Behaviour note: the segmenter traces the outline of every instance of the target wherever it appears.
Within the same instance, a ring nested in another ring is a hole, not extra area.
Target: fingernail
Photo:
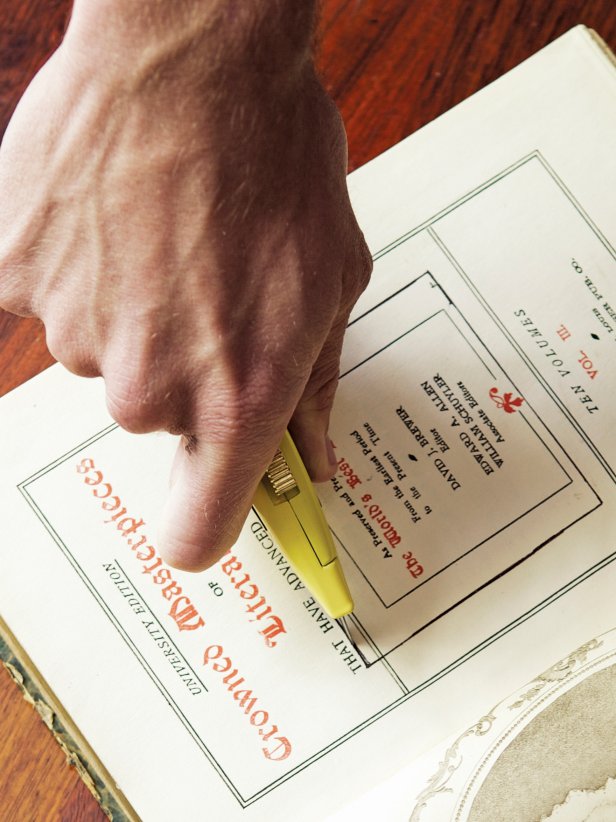
[[[337,466],[337,460],[333,444],[330,438],[327,435],[325,439],[326,443],[326,449],[330,466]]]

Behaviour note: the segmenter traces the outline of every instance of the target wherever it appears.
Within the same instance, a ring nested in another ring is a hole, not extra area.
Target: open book
[[[464,103],[350,176],[353,204],[376,259],[374,278],[353,313],[346,340],[331,432],[339,460],[338,476],[319,491],[356,604],[351,629],[359,655],[290,567],[254,512],[234,549],[215,568],[196,576],[167,569],[156,548],[156,528],[176,441],[167,435],[130,436],[106,415],[102,382],[77,379],[55,366],[0,401],[1,615],[14,669],[61,714],[66,745],[78,747],[101,800],[114,812],[153,822],[172,819],[309,820],[365,814],[390,819],[494,819],[480,813],[501,755],[535,714],[601,671],[608,685],[616,622],[616,440],[613,434],[616,348],[616,68],[598,38],[580,26]],[[492,707],[519,688],[500,708]]]

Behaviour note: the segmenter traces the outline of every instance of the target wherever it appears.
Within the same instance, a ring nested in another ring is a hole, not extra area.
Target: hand
[[[160,550],[171,565],[195,571],[210,566],[233,544],[248,513],[255,488],[289,424],[314,480],[325,480],[335,471],[327,436],[328,421],[337,381],[340,348],[350,309],[369,280],[371,260],[351,209],[346,188],[346,143],[340,116],[316,79],[307,51],[280,59],[284,70],[256,71],[242,44],[226,65],[202,63],[213,47],[211,30],[157,33],[137,50],[119,43],[110,55],[87,49],[87,27],[77,11],[64,43],[36,77],[16,109],[0,151],[0,305],[16,313],[37,315],[44,321],[50,353],[77,375],[104,377],[109,411],[118,424],[135,433],[164,429],[182,435],[160,533]]]

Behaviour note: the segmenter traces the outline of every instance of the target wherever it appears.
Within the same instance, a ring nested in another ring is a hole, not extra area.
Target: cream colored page
[[[5,532],[0,600],[5,618],[144,820],[200,813],[223,819],[323,818],[453,732],[573,646],[613,625],[609,596],[615,581],[613,449],[609,397],[615,386],[607,305],[616,305],[614,260],[607,215],[616,213],[613,191],[602,184],[614,171],[612,152],[595,134],[614,132],[614,83],[579,30],[483,94],[373,163],[352,180],[353,197],[377,257],[373,283],[356,309],[344,348],[339,396],[331,427],[341,469],[322,497],[356,601],[354,631],[367,660],[363,661],[293,573],[254,514],[226,561],[204,574],[191,576],[165,568],[156,549],[156,526],[176,442],[164,435],[133,437],[114,427],[105,413],[102,386],[53,369],[3,400],[2,509]],[[580,135],[570,129],[570,108],[580,111]],[[531,124],[521,136],[513,121]]]

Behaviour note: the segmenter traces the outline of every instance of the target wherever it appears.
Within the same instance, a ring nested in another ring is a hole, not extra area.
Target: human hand
[[[125,32],[121,15],[113,21],[113,39],[102,49],[95,45],[96,14],[78,2],[65,41],[28,88],[7,130],[0,153],[0,305],[16,313],[37,315],[44,321],[50,353],[77,375],[104,376],[109,412],[126,429],[137,433],[163,429],[182,435],[160,533],[160,550],[171,565],[195,571],[210,566],[233,544],[248,513],[256,485],[289,425],[314,480],[325,480],[334,472],[334,460],[327,439],[328,420],[337,381],[340,348],[350,309],[369,280],[371,260],[351,209],[346,188],[346,142],[339,114],[313,74],[308,39],[302,47],[283,45],[274,54],[255,46],[224,14],[204,25],[186,12]],[[222,32],[231,39],[230,55],[217,59]],[[226,4],[196,2],[201,7]]]

